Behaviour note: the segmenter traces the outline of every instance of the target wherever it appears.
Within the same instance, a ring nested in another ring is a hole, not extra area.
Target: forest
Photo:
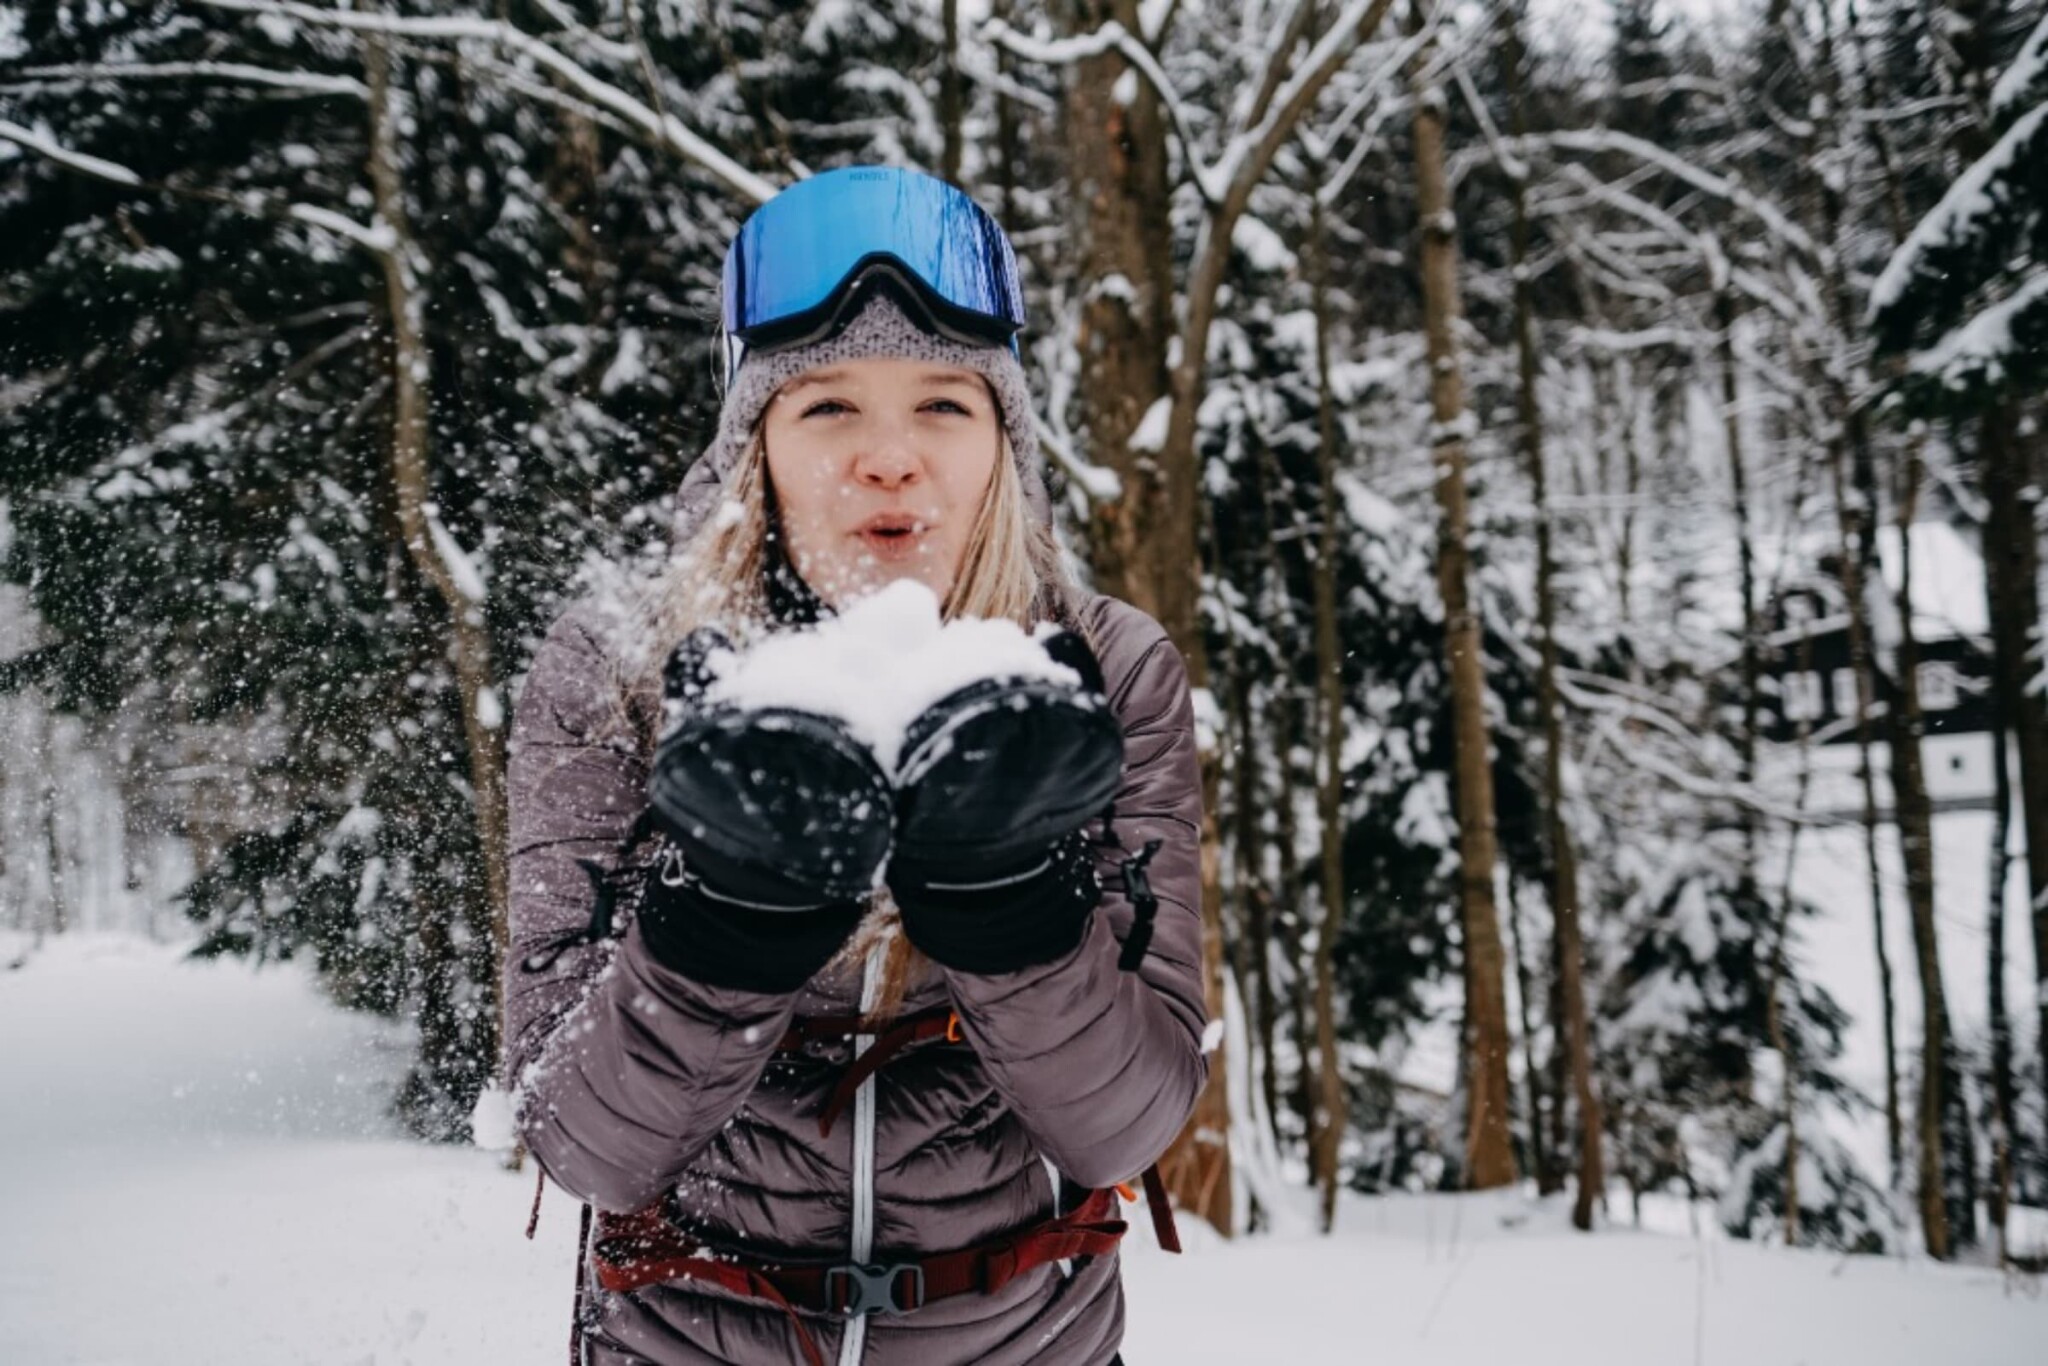
[[[506,720],[541,634],[579,593],[662,563],[672,494],[717,421],[719,264],[739,221],[787,183],[853,162],[917,166],[970,190],[1018,244],[1032,317],[1023,339],[1064,542],[1090,582],[1156,616],[1188,660],[1204,743],[1209,1002],[1223,1028],[1207,1093],[1165,1168],[1177,1204],[1226,1235],[1261,1230],[1289,1187],[1337,1193],[1532,1187],[1567,1194],[1580,1229],[1666,1196],[1708,1201],[1732,1236],[1850,1251],[2006,1260],[2008,1211],[2048,1204],[2048,706],[2041,580],[2048,446],[2048,10],[2036,0],[1610,0],[1584,8],[1516,0],[388,0],[21,0],[0,4],[0,924],[28,940],[109,927],[190,941],[195,955],[310,960],[336,1002],[417,1026],[396,1112],[421,1139],[463,1143],[496,1068],[507,892]],[[1821,949],[1853,942],[1854,1009]]]

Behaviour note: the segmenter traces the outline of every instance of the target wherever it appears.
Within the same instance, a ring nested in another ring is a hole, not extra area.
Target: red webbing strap
[[[857,1015],[795,1017],[776,1046],[779,1051],[790,1052],[799,1050],[804,1043],[817,1039],[849,1037],[860,1032],[863,1019]]]
[[[904,1048],[914,1043],[942,1037],[957,1041],[961,1039],[957,1018],[951,1010],[941,1008],[911,1017],[879,1034],[868,1048],[850,1063],[831,1093],[820,1115],[820,1137],[828,1137],[833,1124],[851,1103],[860,1086]],[[841,1017],[821,1017],[801,1022],[801,1028],[809,1029],[822,1023],[838,1024]],[[822,1037],[825,1031],[821,1028],[807,1037]],[[849,1032],[858,1032],[859,1021],[855,1019]]]
[[[764,1269],[749,1268],[730,1258],[713,1258],[709,1249],[686,1238],[663,1218],[657,1206],[627,1216],[602,1214],[592,1256],[599,1284],[608,1292],[619,1293],[661,1282],[684,1280],[706,1281],[739,1295],[755,1298],[780,1308],[789,1321],[809,1366],[824,1366],[821,1351],[777,1281]]]
[[[1024,1272],[1065,1259],[1113,1254],[1129,1226],[1119,1217],[1114,1193],[1097,1190],[1071,1213],[1045,1222],[1007,1240],[924,1260],[926,1301],[967,1293],[993,1293]]]
[[[530,1242],[535,1237],[545,1185],[545,1174],[536,1164],[536,1189],[524,1235]]]
[[[808,1356],[816,1364],[816,1349],[794,1311],[801,1308],[830,1313],[843,1312],[847,1279],[833,1277],[838,1267],[747,1265],[730,1256],[714,1257],[652,1211],[629,1216],[605,1216],[594,1259],[599,1283],[612,1292],[627,1291],[668,1280],[705,1280],[733,1292],[762,1299],[783,1309],[797,1326]],[[1076,1210],[1005,1238],[975,1247],[901,1264],[922,1271],[923,1295],[915,1304],[899,1306],[907,1311],[939,1299],[972,1293],[992,1293],[1027,1271],[1065,1259],[1111,1254],[1127,1230],[1111,1192],[1095,1191]]]
[[[1142,1181],[1157,1242],[1162,1251],[1178,1254],[1182,1251],[1174,1215],[1158,1165],[1154,1163],[1143,1172]]]

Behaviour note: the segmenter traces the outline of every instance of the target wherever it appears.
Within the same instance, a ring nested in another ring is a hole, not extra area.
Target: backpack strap
[[[615,1294],[673,1281],[705,1281],[776,1306],[788,1316],[810,1363],[822,1366],[816,1346],[798,1311],[845,1317],[878,1313],[903,1316],[941,1299],[996,1292],[1022,1274],[1057,1261],[1113,1253],[1128,1227],[1118,1214],[1115,1194],[1105,1190],[1095,1192],[1076,1210],[982,1245],[897,1263],[786,1264],[740,1256],[702,1244],[671,1222],[658,1207],[625,1216],[600,1214],[592,1258],[598,1284]]]
[[[957,1014],[943,1007],[907,1018],[877,1036],[872,1044],[848,1065],[820,1114],[819,1132],[821,1138],[828,1137],[832,1126],[852,1101],[860,1086],[902,1050],[915,1043],[938,1039],[954,1043],[965,1042]],[[858,1020],[845,1034],[858,1032]],[[800,1022],[807,1027],[814,1025],[816,1020]],[[784,1042],[799,1030],[793,1027]]]

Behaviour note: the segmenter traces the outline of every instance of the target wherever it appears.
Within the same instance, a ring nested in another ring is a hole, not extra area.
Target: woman
[[[991,219],[951,186],[909,172],[856,167],[806,180],[756,211],[728,253],[723,305],[732,362],[718,434],[680,492],[674,565],[643,606],[572,609],[546,636],[517,707],[511,752],[512,926],[505,1060],[525,1142],[548,1176],[601,1213],[586,1225],[578,1308],[582,1359],[594,1363],[1112,1363],[1123,1331],[1112,1186],[1153,1164],[1183,1124],[1204,1081],[1198,853],[1201,806],[1190,696],[1181,658],[1156,622],[1128,604],[1075,589],[1057,556],[1015,332],[1023,320],[1011,247]],[[708,661],[727,640],[804,627],[904,577],[929,586],[947,614],[1064,627],[1046,647],[1082,684],[990,681],[936,706],[909,731],[911,753],[893,776],[825,717],[764,717],[707,699]],[[613,901],[631,922],[613,939]]]

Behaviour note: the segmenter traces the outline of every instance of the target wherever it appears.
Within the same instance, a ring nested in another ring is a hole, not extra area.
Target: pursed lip
[[[886,556],[904,554],[920,545],[931,525],[912,512],[892,511],[875,514],[860,525],[852,534],[871,552]]]

